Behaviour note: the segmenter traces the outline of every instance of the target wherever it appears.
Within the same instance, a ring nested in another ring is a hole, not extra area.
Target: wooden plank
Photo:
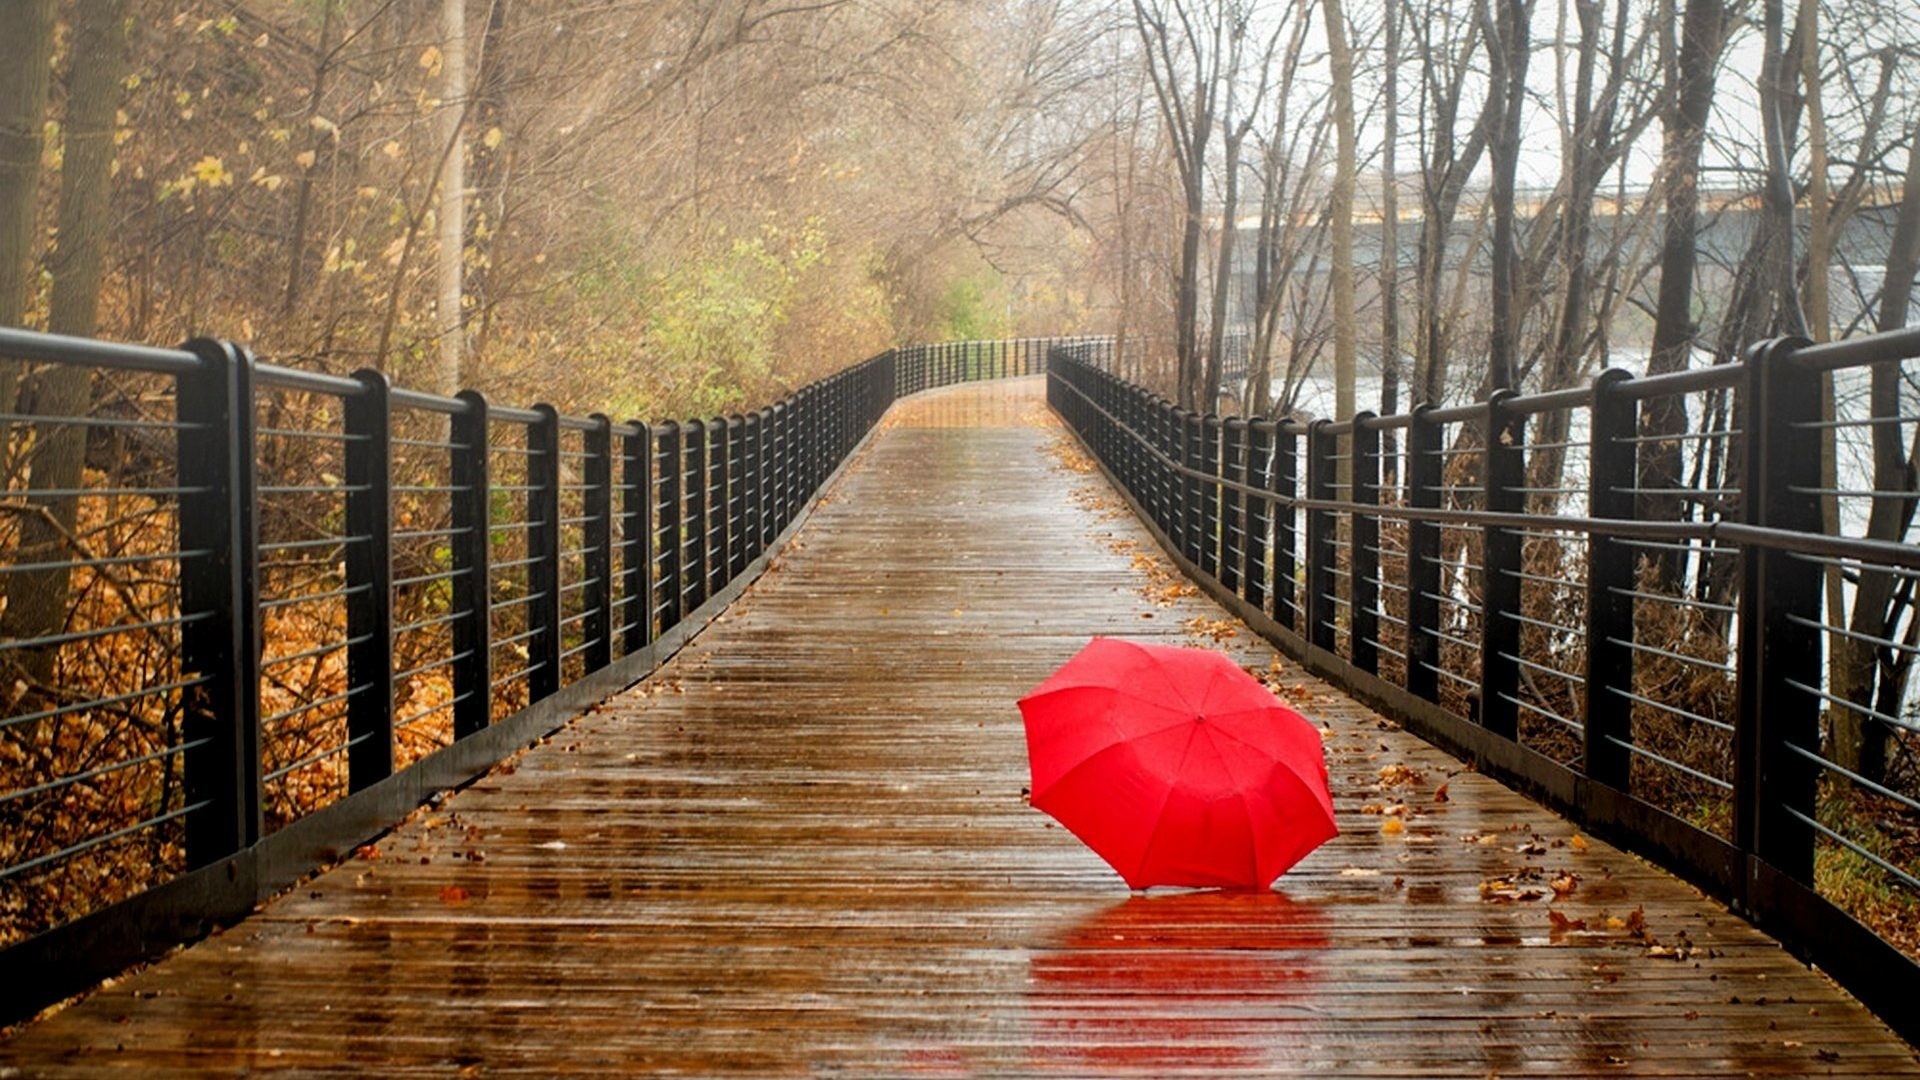
[[[268,905],[255,917],[20,1030],[0,1046],[0,1075],[65,1076],[129,1069],[156,1076],[263,1069],[363,1074],[636,1072],[739,1073],[1440,1076],[1531,1075],[1920,1075],[1912,1050],[1827,980],[1688,886],[1572,828],[1286,664],[1209,602],[1135,565],[1153,546],[1094,475],[1074,467],[1030,380],[931,392],[903,403],[767,575],[647,684],[604,705],[347,862]],[[1267,673],[1325,730],[1342,834],[1263,895],[1129,893],[1111,870],[1024,801],[1025,753],[1015,700],[1098,632],[1189,644],[1217,630],[1240,663]],[[1366,807],[1406,807],[1399,833]],[[1623,925],[1637,911],[1658,950]],[[1549,908],[1588,927],[1555,932]],[[1579,880],[1557,900],[1550,881],[1564,872]]]

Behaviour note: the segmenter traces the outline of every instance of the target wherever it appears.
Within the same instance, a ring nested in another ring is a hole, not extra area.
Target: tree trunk
[[[1566,277],[1555,334],[1548,352],[1540,387],[1548,392],[1571,385],[1585,341],[1592,271],[1589,265],[1594,200],[1601,177],[1601,142],[1607,137],[1597,129],[1592,104],[1600,25],[1600,0],[1573,0],[1579,31],[1571,125],[1566,130],[1565,166],[1568,196],[1560,224],[1560,254]],[[1543,489],[1560,487],[1565,449],[1554,445],[1566,440],[1570,415],[1558,410],[1540,416],[1538,441],[1546,447],[1532,454],[1529,485]],[[1535,503],[1536,510],[1546,511],[1558,504],[1558,493],[1543,491]]]
[[[309,92],[306,112],[311,133],[307,151],[313,155],[311,164],[302,168],[296,191],[294,219],[290,236],[288,272],[282,299],[282,315],[292,313],[299,305],[305,280],[305,263],[311,225],[314,179],[319,167],[319,159],[329,140],[327,133],[310,121],[319,116],[332,63],[330,40],[334,8],[333,0],[326,0],[315,55],[313,84]]]
[[[1882,332],[1905,327],[1916,273],[1920,268],[1920,125],[1911,130],[1904,194],[1887,260],[1876,326]],[[1877,698],[1900,701],[1906,667],[1895,664],[1897,650],[1883,650],[1860,638],[1840,637],[1835,650],[1831,679],[1834,696],[1870,708]],[[1886,733],[1879,724],[1842,707],[1833,711],[1835,761],[1875,781],[1885,776]],[[1877,423],[1870,426],[1873,457],[1873,490],[1920,492],[1920,447],[1910,450],[1902,446],[1902,424]],[[1885,639],[1894,628],[1893,602],[1898,581],[1891,573],[1862,571],[1855,593],[1850,631],[1867,639]],[[1915,515],[1916,497],[1873,498],[1865,535],[1871,539],[1896,541],[1905,537]],[[1899,364],[1881,364],[1870,367],[1870,413],[1875,417],[1900,416],[1902,375]]]
[[[1697,233],[1699,162],[1705,126],[1712,103],[1718,53],[1723,43],[1724,0],[1688,0],[1682,22],[1677,59],[1671,55],[1673,0],[1665,0],[1661,17],[1667,21],[1669,102],[1664,119],[1662,174],[1666,219],[1659,264],[1659,274],[1649,375],[1687,369],[1696,332],[1692,308]],[[1674,489],[1680,485],[1682,458],[1679,440],[1644,443],[1637,485],[1645,489]],[[1686,431],[1688,423],[1684,396],[1666,395],[1642,403],[1641,434],[1672,435]],[[1648,520],[1679,520],[1684,503],[1673,494],[1640,495],[1637,515]],[[1652,554],[1655,587],[1669,592],[1685,574],[1684,561],[1673,551]]]
[[[1400,24],[1398,3],[1389,3],[1384,6],[1383,107],[1383,136],[1381,174],[1381,199],[1382,229],[1379,283],[1381,302],[1381,416],[1391,416],[1399,411],[1400,346],[1399,341],[1399,269],[1397,147],[1398,133],[1398,67],[1400,60]],[[1392,488],[1398,481],[1398,461],[1394,430],[1381,432],[1381,485]]]
[[[24,321],[39,250],[36,224],[44,125],[49,85],[49,65],[55,6],[52,0],[12,0],[0,6],[0,326],[20,326]],[[0,412],[14,412],[20,367],[12,361],[0,361]]]
[[[465,158],[462,129],[467,102],[465,0],[442,0],[441,18],[443,75],[439,111],[439,139],[444,150],[439,180],[440,201],[437,222],[439,249],[436,279],[436,319],[440,359],[434,389],[449,395],[459,389],[465,367],[464,260],[466,229],[465,196]]]
[[[1499,100],[1498,120],[1488,148],[1492,166],[1493,237],[1491,259],[1491,329],[1486,390],[1488,394],[1515,386],[1515,343],[1518,315],[1514,309],[1514,262],[1515,176],[1519,151],[1521,107],[1524,101],[1529,49],[1530,0],[1493,0],[1496,6],[1494,35],[1489,44],[1493,75],[1489,93]]]
[[[68,73],[61,186],[57,212],[58,246],[54,258],[48,329],[55,333],[89,337],[96,332],[106,242],[111,232],[109,209],[114,126],[127,66],[127,0],[93,0],[76,8]],[[61,562],[74,554],[68,541],[76,520],[76,500],[71,496],[35,494],[78,489],[83,479],[86,428],[82,425],[39,425],[31,451],[27,502],[38,512],[22,516],[17,557],[23,562]],[[71,573],[63,567],[9,575],[6,610],[0,618],[0,637],[29,638],[56,632],[65,622]],[[90,372],[80,365],[49,365],[26,382],[25,410],[44,415],[79,416],[89,411]],[[47,686],[53,675],[57,648],[16,652],[22,675],[34,688]]]
[[[513,164],[512,148],[505,135],[508,123],[508,16],[513,0],[493,0],[483,37],[476,81],[473,131],[479,133],[474,147],[475,173],[472,185],[476,204],[471,242],[473,270],[468,285],[480,323],[468,342],[468,363],[475,367],[483,364],[501,294],[499,266],[502,236],[508,224],[508,186]],[[466,385],[479,385],[473,377],[462,377]]]
[[[1331,248],[1330,285],[1334,310],[1335,420],[1349,419],[1356,410],[1357,327],[1355,321],[1354,225],[1353,220],[1357,157],[1353,93],[1353,60],[1341,0],[1323,0],[1332,81],[1331,92],[1336,136],[1335,169],[1330,208]]]
[[[1237,231],[1235,220],[1237,213],[1239,159],[1244,136],[1228,135],[1223,164],[1224,176],[1221,231],[1209,322],[1210,336],[1200,407],[1207,413],[1217,412],[1223,378],[1227,315]]]

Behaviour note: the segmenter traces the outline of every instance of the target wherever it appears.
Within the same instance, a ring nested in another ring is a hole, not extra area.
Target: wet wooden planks
[[[1130,895],[1102,863],[1024,802],[1025,756],[1014,700],[1097,632],[1191,642],[1224,616],[1207,601],[1153,587],[1134,562],[1149,545],[1094,474],[1063,465],[1034,380],[930,393],[902,404],[765,579],[659,674],[534,749],[243,924],[111,986],[0,1043],[0,1075],[293,1073],[1083,1075],[1317,1074],[1340,1076],[1919,1074],[1912,1051],[1829,983],[1693,890],[1571,828],[1283,663],[1282,689],[1326,729],[1343,834],[1263,895]],[[1268,669],[1272,653],[1242,630],[1222,644],[1249,666]],[[1407,807],[1402,833],[1364,807]],[[1549,882],[1565,872],[1578,880],[1557,902]],[[1555,930],[1548,907],[1588,928]]]

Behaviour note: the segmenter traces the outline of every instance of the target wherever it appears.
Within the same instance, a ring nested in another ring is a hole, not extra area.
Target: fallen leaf
[[[1585,930],[1587,925],[1584,919],[1571,918],[1563,915],[1559,912],[1550,908],[1548,913],[1553,933],[1562,933]]]
[[[1436,790],[1433,797],[1433,801],[1439,803],[1449,802],[1448,789],[1449,785],[1443,782]]]
[[[441,888],[439,892],[439,898],[443,903],[451,905],[462,905],[469,899],[469,892],[459,885],[449,885]]]
[[[1590,843],[1583,835],[1575,834],[1568,842],[1570,847],[1576,852],[1584,853],[1589,850]]]
[[[1381,833],[1387,835],[1397,835],[1405,832],[1405,822],[1398,817],[1388,817],[1383,822],[1380,828]]]

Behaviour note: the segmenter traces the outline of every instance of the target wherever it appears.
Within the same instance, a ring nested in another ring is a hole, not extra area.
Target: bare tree
[[[67,75],[67,105],[57,222],[58,246],[54,258],[48,329],[57,333],[88,337],[96,332],[107,241],[113,233],[108,213],[115,118],[127,66],[127,0],[98,0],[78,8]],[[37,424],[36,439],[29,452],[28,502],[35,512],[22,516],[17,550],[24,561],[55,563],[51,568],[9,574],[5,614],[0,616],[0,636],[21,640],[55,632],[66,615],[70,570],[65,561],[78,510],[73,492],[82,482],[86,442],[83,424]],[[85,367],[52,364],[27,380],[22,398],[28,412],[68,418],[87,414],[90,377]],[[23,677],[37,689],[51,681],[54,651],[36,648],[19,654]]]
[[[1356,408],[1357,330],[1355,310],[1354,235],[1354,205],[1358,154],[1354,110],[1354,62],[1348,36],[1348,25],[1340,0],[1322,0],[1331,72],[1334,125],[1336,135],[1335,170],[1330,208],[1332,247],[1329,287],[1333,293],[1335,398],[1335,419],[1350,419]]]
[[[1172,148],[1183,197],[1180,249],[1176,267],[1175,334],[1180,400],[1187,409],[1199,408],[1202,374],[1197,348],[1197,320],[1205,206],[1207,152],[1212,140],[1222,86],[1223,40],[1229,26],[1223,0],[1134,0],[1135,25],[1142,42],[1161,119]]]
[[[1696,335],[1693,291],[1698,225],[1700,156],[1714,92],[1715,76],[1724,42],[1725,0],[1687,0],[1675,49],[1676,0],[1662,0],[1660,19],[1666,105],[1663,114],[1663,145],[1660,177],[1665,205],[1664,235],[1660,252],[1658,289],[1648,373],[1655,374],[1686,369]],[[1650,519],[1679,519],[1684,504],[1670,493],[1680,483],[1682,460],[1679,441],[1649,443],[1640,460],[1639,487],[1662,493],[1640,496],[1639,514]],[[1688,423],[1684,397],[1669,394],[1643,403],[1640,423],[1642,435],[1674,435],[1685,431]],[[1654,559],[1656,586],[1670,589],[1684,569],[1674,553],[1658,553]]]
[[[37,262],[36,226],[44,117],[48,97],[49,61],[54,23],[53,0],[22,0],[0,6],[0,327],[21,325],[26,308],[28,285]],[[0,361],[0,412],[14,411],[18,381],[17,365]]]
[[[444,147],[438,183],[439,207],[436,221],[439,243],[436,308],[440,359],[435,388],[449,394],[461,384],[465,371],[464,259],[466,234],[465,119],[468,106],[465,0],[441,0],[442,78],[439,108],[440,140]]]

